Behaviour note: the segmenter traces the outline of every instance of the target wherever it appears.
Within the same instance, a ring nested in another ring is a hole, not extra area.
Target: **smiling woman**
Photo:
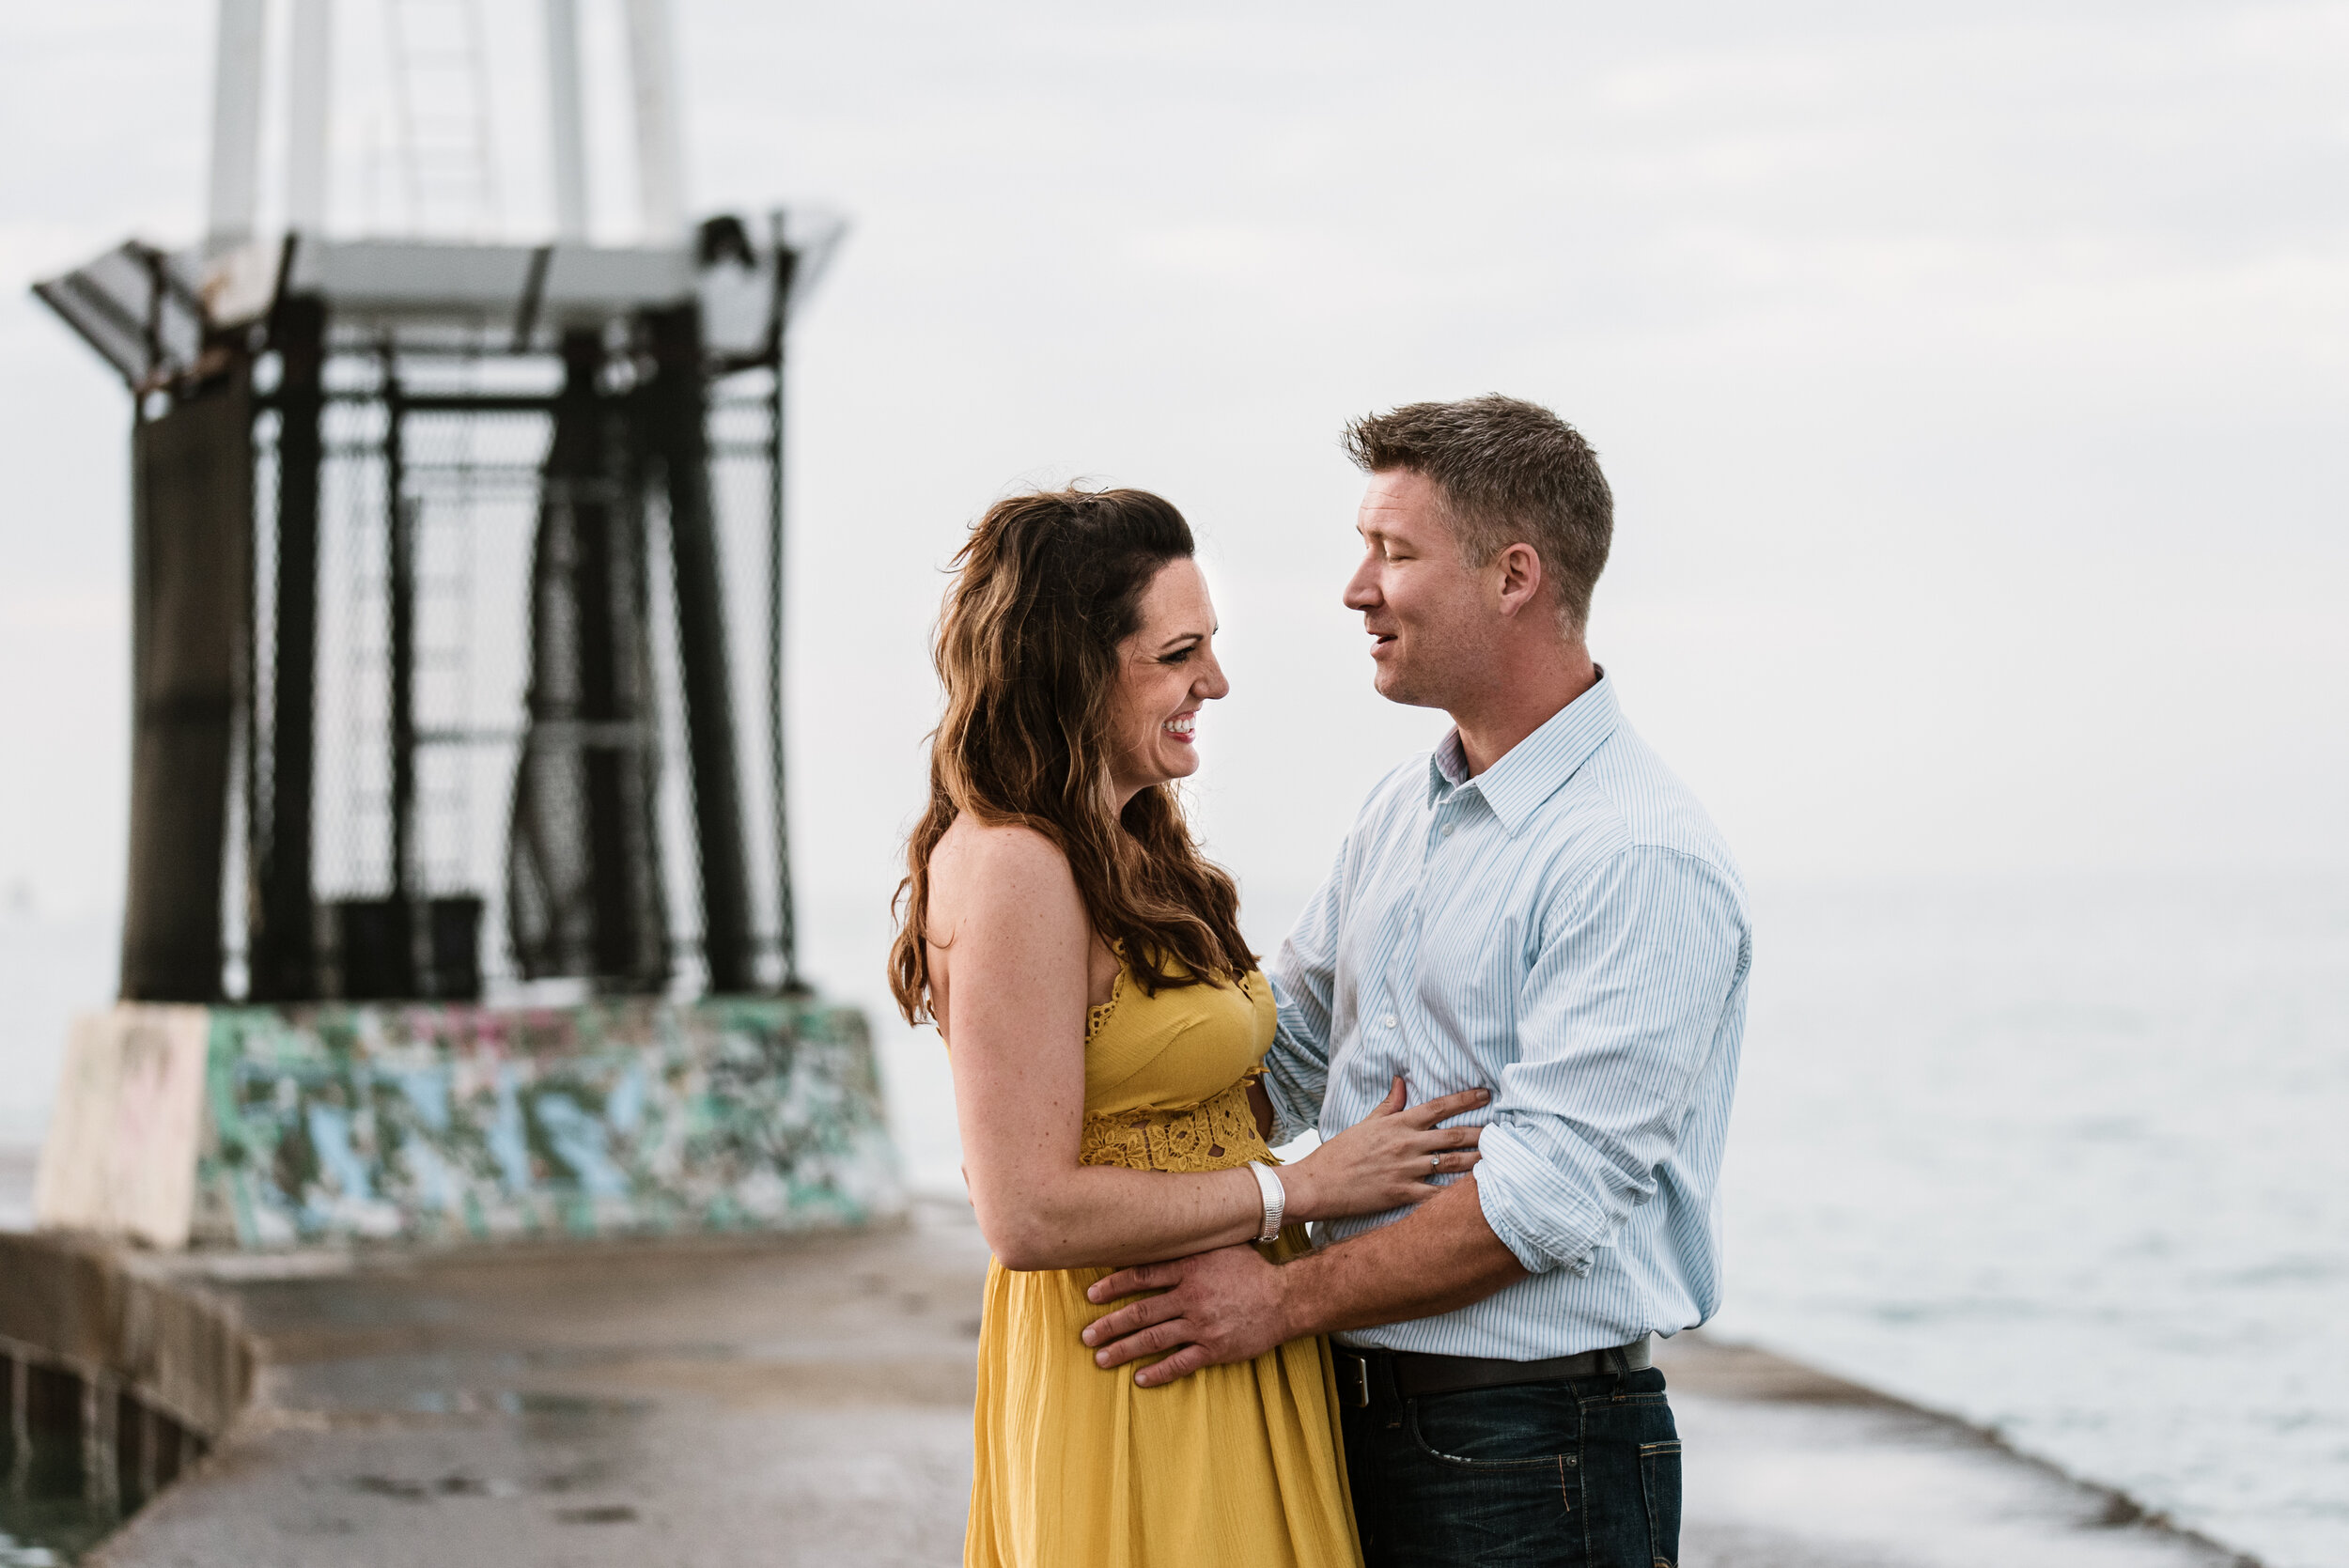
[[[1174,797],[1161,786],[1197,768],[1189,731],[1201,704],[1229,690],[1212,651],[1213,619],[1187,521],[1163,498],[1135,489],[1051,492],[1011,498],[988,510],[956,560],[959,571],[938,632],[934,655],[948,703],[934,737],[930,806],[910,838],[902,931],[892,954],[892,989],[910,1018],[936,1009],[928,935],[931,860],[957,821],[1032,832],[1064,858],[1102,942],[1127,949],[1145,989],[1197,984],[1196,977],[1253,967],[1237,923],[1237,894],[1230,877],[1200,856]]]
[[[1256,1082],[1274,1031],[1274,998],[1238,931],[1234,882],[1200,855],[1170,785],[1196,770],[1196,717],[1230,689],[1215,654],[1216,618],[1181,515],[1145,491],[1019,496],[989,510],[960,554],[936,644],[947,707],[933,740],[930,808],[912,835],[892,980],[909,1019],[933,1017],[949,1044],[967,1180],[977,1219],[993,1250],[981,1336],[967,1563],[1351,1568],[1361,1560],[1345,1484],[1327,1344],[1308,1336],[1156,1390],[1097,1362],[1080,1334],[1105,1312],[1084,1292],[1118,1265],[1256,1243],[1264,1258],[1282,1262],[1307,1250],[1302,1221],[1390,1211],[1434,1196],[1429,1178],[1471,1169],[1480,1129],[1436,1125],[1483,1102],[1481,1091],[1404,1108],[1400,1087],[1371,1115],[1278,1173],[1265,1141],[1271,1110]]]
[[[1163,563],[1149,579],[1139,600],[1140,628],[1120,650],[1121,666],[1112,734],[1118,748],[1111,760],[1112,792],[1125,798],[1150,786],[1190,775],[1198,767],[1193,733],[1204,702],[1221,698],[1230,690],[1214,652],[1215,617],[1203,576],[1193,560],[1180,559]]]

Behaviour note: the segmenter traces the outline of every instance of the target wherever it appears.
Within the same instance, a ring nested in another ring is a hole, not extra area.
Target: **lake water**
[[[2018,1447],[2110,1485],[2278,1568],[2349,1565],[2349,876],[2257,881],[2201,878],[1760,888],[1753,1008],[1726,1185],[1730,1300],[1717,1327],[2001,1431]],[[895,1024],[878,985],[886,924],[878,900],[810,910],[808,971],[872,1010],[909,1175],[923,1188],[957,1188],[951,1095],[936,1037]],[[0,1133],[39,1126],[67,1008],[102,992],[111,971],[111,925],[0,928],[0,983],[18,1002],[0,1048]],[[1250,891],[1250,930],[1268,945],[1299,900]]]
[[[2349,1561],[2349,877],[2263,881],[2188,879],[1764,892],[1750,1038],[1728,1183],[1731,1300],[1719,1326],[1998,1429],[2021,1448],[2112,1484],[2276,1568],[2337,1568]]]

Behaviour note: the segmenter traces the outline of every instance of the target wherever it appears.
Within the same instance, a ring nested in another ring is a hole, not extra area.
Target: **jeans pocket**
[[[1682,1445],[1676,1440],[1640,1444],[1640,1477],[1647,1518],[1652,1568],[1675,1568],[1681,1518],[1682,1488]]]
[[[1557,1471],[1569,1470],[1578,1464],[1579,1421],[1573,1398],[1539,1385],[1414,1399],[1408,1406],[1411,1440],[1425,1456],[1446,1466],[1464,1469],[1501,1471],[1540,1467]]]

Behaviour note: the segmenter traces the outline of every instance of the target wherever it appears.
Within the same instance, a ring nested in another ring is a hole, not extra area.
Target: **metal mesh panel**
[[[405,488],[413,507],[417,613],[415,660],[416,795],[412,875],[419,899],[479,899],[479,949],[485,982],[495,986],[512,978],[516,970],[506,942],[504,863],[507,800],[513,787],[528,669],[525,636],[532,530],[549,422],[542,413],[486,412],[410,415],[402,422]]]
[[[764,700],[770,678],[771,596],[775,588],[767,556],[775,496],[773,371],[762,368],[729,376],[713,388],[709,424],[712,490],[725,563],[728,628],[734,668],[742,674],[741,692],[759,691],[762,701],[740,703],[738,716],[746,804],[744,833],[745,858],[761,872],[751,878],[752,918],[759,934],[759,982],[770,987],[787,981],[780,935],[785,930],[784,882],[773,871],[786,861],[776,841],[782,826],[772,773],[777,753],[770,705]]]
[[[653,817],[662,844],[670,847],[661,864],[661,893],[672,919],[670,991],[692,996],[708,988],[708,972],[700,948],[697,857],[694,848],[692,781],[687,768],[672,766],[661,769],[652,800]],[[654,742],[662,757],[675,760],[688,755],[684,706],[677,698],[681,680],[675,632],[677,607],[667,505],[658,492],[647,492],[644,511],[648,568],[646,582],[652,634],[647,645],[656,689],[663,695],[649,722]]]
[[[583,351],[556,410],[537,509],[526,598],[531,644],[526,728],[517,767],[507,871],[509,925],[517,966],[524,976],[586,975],[625,989],[661,989],[668,973],[667,919],[654,813],[660,772],[655,681],[650,642],[649,561],[640,470],[622,419],[594,393],[592,358]]]
[[[379,399],[381,367],[371,359],[344,353],[328,360],[319,489],[316,722],[320,755],[317,770],[315,889],[322,902],[390,895],[388,688],[384,677],[388,645],[384,587],[387,410]],[[335,938],[326,933],[331,955]]]
[[[222,889],[227,965],[224,995],[247,996],[254,990],[251,965],[260,893],[257,845],[266,841],[270,829],[270,797],[255,781],[270,779],[273,771],[272,743],[277,699],[275,662],[265,652],[275,645],[278,629],[277,581],[281,416],[274,410],[263,410],[253,421],[255,481],[250,633],[244,661],[245,688],[241,717],[241,773],[231,798],[245,800],[246,810],[231,814],[228,871]],[[265,392],[273,390],[278,367],[272,356],[256,383]]]
[[[635,397],[636,358],[600,341],[568,343],[569,360],[449,343],[444,332],[426,347],[356,336],[331,341],[323,367],[318,477],[315,847],[319,990],[331,995],[513,993],[565,976],[608,991],[697,990],[708,981],[701,950],[697,811],[688,748],[666,460]],[[771,419],[756,396],[712,409],[708,459],[729,663],[759,674]],[[760,767],[770,741],[763,721],[744,726],[747,848],[761,983],[777,980],[771,809]],[[265,592],[255,615],[256,800],[267,801],[275,722],[275,597]],[[282,474],[277,425],[268,424],[257,446],[264,584],[273,571]],[[473,972],[451,983],[437,954],[447,942],[473,949]]]

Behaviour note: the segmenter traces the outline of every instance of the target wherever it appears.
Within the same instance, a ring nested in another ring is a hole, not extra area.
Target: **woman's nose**
[[[1200,681],[1194,687],[1195,693],[1203,699],[1211,700],[1221,699],[1229,693],[1230,684],[1219,662],[1210,657]]]

